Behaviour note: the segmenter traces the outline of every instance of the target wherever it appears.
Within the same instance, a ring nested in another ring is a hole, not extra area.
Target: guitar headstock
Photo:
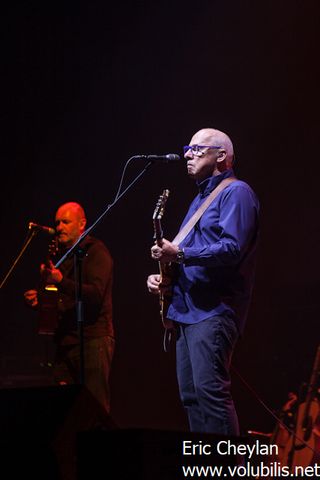
[[[165,208],[166,203],[170,193],[168,189],[164,189],[161,195],[160,195],[153,213],[154,235],[154,239],[156,240],[160,240],[163,236],[163,234],[161,226],[161,220],[164,214]]]
[[[157,220],[155,219],[161,220],[163,216],[166,202],[169,196],[169,192],[170,193],[168,189],[164,189],[157,202],[153,215],[153,220]]]
[[[59,246],[57,237],[55,235],[54,237],[50,242],[48,246],[48,258],[53,260],[54,258],[57,254],[59,250]]]

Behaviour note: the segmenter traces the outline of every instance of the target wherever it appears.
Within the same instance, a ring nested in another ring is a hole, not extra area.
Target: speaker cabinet
[[[73,480],[77,479],[76,466],[76,437],[79,432],[116,429],[115,424],[91,394],[84,386],[76,385],[68,385],[64,386],[54,386],[23,388],[0,389],[0,442],[1,468],[8,471],[7,478],[14,479],[28,478],[46,480]]]
[[[240,438],[228,438],[207,434],[178,431],[143,429],[120,429],[112,431],[80,432],[77,437],[77,450],[78,480],[108,479],[117,480],[178,480],[191,477],[200,478],[213,475],[203,473],[184,476],[183,467],[192,466],[204,467],[219,466],[224,472],[220,476],[226,478],[232,478],[223,474],[228,472],[228,466],[233,467],[239,464],[239,459],[237,455],[221,455],[216,453],[216,447],[219,442],[230,442],[235,445],[240,442]],[[195,452],[191,455],[183,453],[184,441],[187,446],[186,452],[190,453],[192,448]],[[224,449],[226,444],[222,443]],[[207,454],[203,452],[204,448]]]

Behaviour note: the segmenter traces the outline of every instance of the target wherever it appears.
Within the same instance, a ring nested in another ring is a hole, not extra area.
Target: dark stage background
[[[260,398],[272,410],[278,410],[291,392],[309,379],[319,339],[319,180],[319,1],[271,1],[265,2],[220,0],[185,2],[171,0],[159,2],[40,2],[8,3],[1,7],[1,67],[1,279],[5,276],[21,248],[30,221],[52,226],[55,209],[63,202],[73,200],[85,205],[90,226],[114,198],[125,162],[134,154],[182,153],[182,148],[199,128],[210,126],[225,130],[234,141],[237,160],[236,174],[251,184],[261,200],[261,237],[254,295],[246,331],[234,354],[234,366],[248,386],[233,372],[233,388],[243,433],[250,429],[270,432],[275,420],[262,404]],[[166,237],[173,238],[195,190],[182,162],[170,165],[154,165],[95,229],[95,234],[107,243],[115,262],[114,297],[114,320],[117,338],[117,346],[112,375],[112,417],[122,427],[185,429],[186,423],[179,401],[175,376],[174,352],[164,353],[157,299],[148,295],[145,285],[146,277],[157,267],[148,256],[153,234],[152,214],[162,189],[169,188],[170,193],[163,225]],[[46,385],[48,374],[43,364],[48,349],[50,359],[52,345],[38,336],[35,317],[23,304],[23,291],[37,284],[39,264],[47,253],[48,237],[40,233],[32,242],[1,291],[1,387]],[[143,162],[129,165],[125,181],[126,186],[142,168]]]

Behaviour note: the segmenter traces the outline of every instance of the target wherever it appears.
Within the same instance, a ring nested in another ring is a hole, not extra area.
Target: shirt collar
[[[212,176],[200,182],[196,182],[199,189],[199,192],[202,197],[204,197],[210,194],[218,185],[223,179],[228,178],[234,176],[234,173],[232,169],[229,169],[216,176]]]

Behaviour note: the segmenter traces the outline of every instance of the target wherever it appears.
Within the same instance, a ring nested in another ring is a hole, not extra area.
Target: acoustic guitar
[[[48,284],[43,280],[40,285],[38,296],[39,303],[38,312],[38,335],[54,335],[58,322],[58,289],[56,285],[52,284]],[[54,237],[48,247],[48,254],[45,263],[47,265],[54,259],[58,251],[58,242],[56,237]]]
[[[172,329],[173,325],[172,321],[166,318],[166,314],[170,303],[171,295],[171,291],[170,287],[172,275],[172,269],[170,264],[159,261],[158,264],[159,271],[161,284],[163,288],[161,288],[159,293],[160,315],[163,325],[165,329]],[[161,222],[164,214],[166,203],[170,193],[168,189],[164,189],[161,195],[160,195],[153,213],[153,217],[154,237],[155,243],[161,246],[161,241],[163,238],[163,232]]]
[[[298,406],[295,425],[295,430],[288,441],[284,451],[282,463],[289,466],[293,472],[296,466],[306,467],[311,464],[314,458],[319,456],[319,416],[320,412],[319,407],[318,393],[320,368],[320,347],[319,345],[316,355],[310,380],[306,392],[304,401]]]
[[[279,419],[272,434],[270,438],[270,445],[277,445],[278,449],[277,454],[272,454],[269,459],[269,463],[277,461],[284,465],[287,459],[287,446],[290,439],[290,432],[292,432],[294,428],[294,421],[295,413],[298,397],[294,392],[290,392],[287,401],[281,409]],[[286,458],[283,458],[285,454]]]

